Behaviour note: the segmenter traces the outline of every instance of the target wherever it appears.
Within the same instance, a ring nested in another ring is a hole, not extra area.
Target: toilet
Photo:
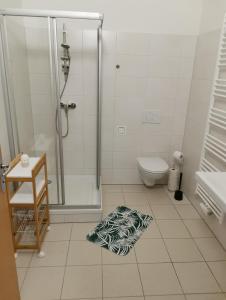
[[[153,186],[157,183],[155,182],[158,181],[164,177],[168,172],[169,168],[168,164],[162,159],[158,157],[138,157],[137,160],[138,169],[140,174],[140,176],[144,184],[149,187]]]

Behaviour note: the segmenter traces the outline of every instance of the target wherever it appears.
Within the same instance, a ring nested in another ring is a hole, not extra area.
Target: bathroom
[[[226,159],[224,129],[224,80],[218,81],[214,92],[214,83],[217,79],[219,64],[223,65],[220,78],[224,78],[224,44],[220,50],[220,40],[225,41],[224,33],[226,6],[226,0],[129,0],[70,0],[66,1],[0,0],[1,42],[0,127],[0,146],[2,154],[2,163],[6,165],[22,152],[31,157],[46,153],[49,199],[50,229],[45,236],[41,251],[22,249],[9,257],[0,241],[1,270],[0,299],[21,300],[60,300],[120,298],[144,300],[226,300],[226,223],[224,216],[226,209],[219,199],[217,203],[209,199],[222,198],[224,192],[221,176],[215,180],[219,183],[209,197],[203,189],[208,183],[203,171],[224,176]],[[85,239],[87,234],[93,231],[98,223],[122,205],[151,217],[150,224],[127,255],[118,255]],[[182,182],[183,200],[177,201],[168,189],[168,174],[175,165],[183,173]],[[174,154],[176,150],[183,154],[183,161],[175,163]],[[12,271],[10,288],[7,282],[8,270]],[[5,266],[6,257],[11,259],[12,267]],[[215,121],[214,129],[209,125]],[[213,97],[215,91],[219,96]]]

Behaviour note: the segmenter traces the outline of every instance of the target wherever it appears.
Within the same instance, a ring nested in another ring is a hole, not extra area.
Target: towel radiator
[[[199,169],[203,172],[217,172],[226,171],[226,16],[225,14],[221,33],[216,65],[215,78],[213,84],[210,105],[207,123]],[[220,223],[223,223],[224,212],[210,195],[206,192],[204,187],[197,184],[196,193],[204,204],[209,207]]]

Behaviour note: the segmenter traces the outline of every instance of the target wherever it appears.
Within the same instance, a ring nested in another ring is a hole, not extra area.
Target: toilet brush
[[[175,191],[174,197],[176,201],[177,200],[179,201],[183,200],[183,191],[181,191],[182,175],[183,177],[182,171],[180,174],[179,187],[179,189]]]

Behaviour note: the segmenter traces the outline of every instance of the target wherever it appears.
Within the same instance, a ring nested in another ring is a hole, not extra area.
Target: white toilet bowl
[[[142,180],[146,186],[154,186],[156,183],[156,181],[161,179],[168,173],[169,167],[167,163],[162,159],[158,157],[138,157],[137,160],[138,169]]]

